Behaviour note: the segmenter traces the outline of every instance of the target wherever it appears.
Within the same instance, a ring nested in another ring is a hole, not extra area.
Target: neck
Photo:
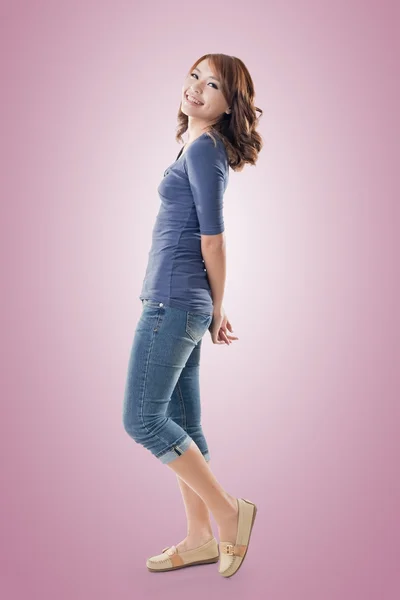
[[[187,131],[188,135],[188,140],[187,144],[191,143],[201,135],[210,129],[210,124],[204,124],[204,122],[191,122],[190,117],[189,119],[188,127]]]

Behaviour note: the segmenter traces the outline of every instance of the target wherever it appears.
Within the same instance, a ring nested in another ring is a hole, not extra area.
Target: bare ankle
[[[229,523],[236,522],[238,515],[238,508],[237,499],[231,496],[227,496],[225,507],[221,509],[221,511],[215,513],[214,517],[217,522],[219,527],[224,526]]]
[[[234,516],[238,513],[238,509],[237,498],[233,496],[229,495],[227,497],[228,505],[228,507],[226,512],[228,517],[229,516]]]
[[[212,529],[197,529],[189,531],[188,531],[187,535],[187,539],[195,539],[197,540],[202,539],[206,540],[211,538],[213,537],[213,533]]]

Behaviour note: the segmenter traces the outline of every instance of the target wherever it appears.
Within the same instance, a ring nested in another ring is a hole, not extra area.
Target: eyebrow
[[[209,78],[216,80],[219,84],[220,82],[217,78],[213,76],[209,76]],[[199,71],[199,73],[201,73],[200,69],[199,69],[196,67],[193,69]]]

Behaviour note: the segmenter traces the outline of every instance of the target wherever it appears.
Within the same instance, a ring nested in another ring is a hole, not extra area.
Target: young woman
[[[262,138],[255,130],[262,111],[254,106],[254,86],[248,70],[240,59],[222,54],[206,54],[196,61],[184,79],[176,139],[181,142],[183,132],[188,131],[188,140],[173,163],[168,167],[158,188],[161,204],[152,235],[152,244],[141,292],[142,312],[136,328],[129,361],[123,409],[124,428],[130,436],[176,473],[183,498],[187,517],[187,538],[148,559],[146,564],[149,571],[166,571],[191,565],[220,561],[219,572],[224,577],[232,576],[244,560],[257,509],[249,500],[234,497],[222,488],[209,467],[210,454],[201,424],[199,369],[202,337],[209,330],[213,344],[230,344],[237,339],[222,305],[226,274],[226,261],[223,212],[223,196],[228,183],[229,167],[240,172],[246,163],[255,164],[262,145]],[[209,510],[218,524],[219,544],[213,535]]]

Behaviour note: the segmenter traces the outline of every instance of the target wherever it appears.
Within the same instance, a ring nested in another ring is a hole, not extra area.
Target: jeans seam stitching
[[[177,383],[179,398],[180,398],[181,410],[183,417],[183,421],[184,425],[183,428],[186,432],[187,434],[187,422],[186,413],[185,409],[183,396],[179,382],[179,378]]]
[[[197,342],[194,338],[190,332],[191,330],[189,321],[189,317],[190,313],[188,312],[187,311],[186,318],[186,325],[185,329],[191,340],[196,344],[197,344]]]
[[[147,382],[148,367],[150,359],[151,352],[153,348],[155,336],[155,333],[153,329],[151,342],[148,354],[146,361],[144,377],[144,382],[142,396],[140,400],[140,416],[142,421],[142,425],[148,434],[154,435],[158,438],[164,443],[168,443],[164,438],[157,433],[150,431],[147,427],[144,420],[143,413],[144,401]]]

